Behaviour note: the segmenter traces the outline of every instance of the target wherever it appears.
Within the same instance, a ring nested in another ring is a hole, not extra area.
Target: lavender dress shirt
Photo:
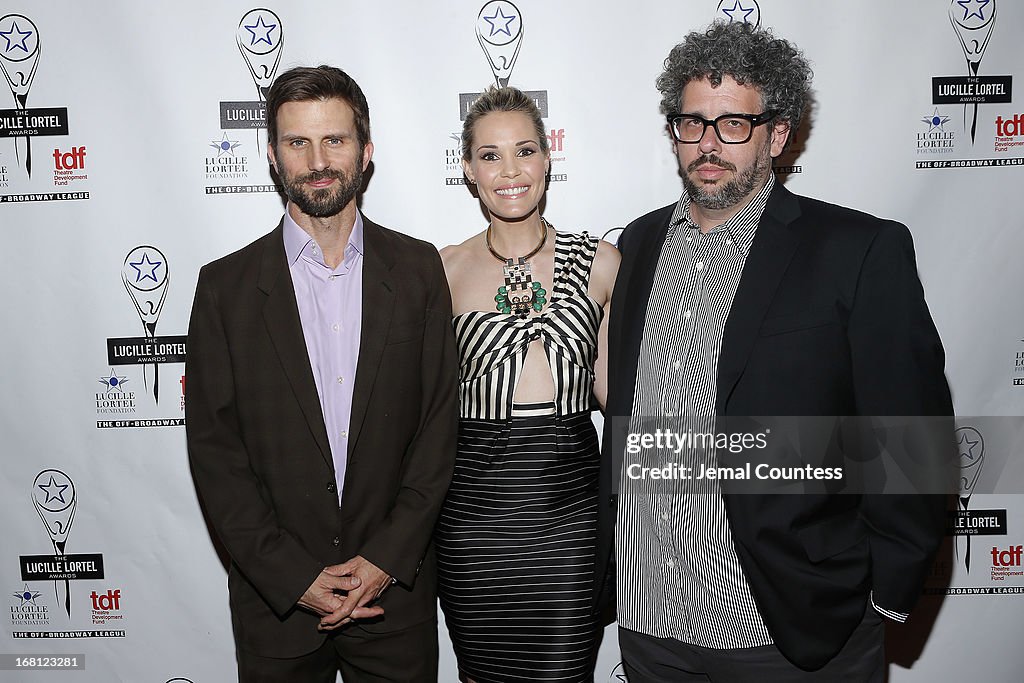
[[[353,394],[360,342],[362,303],[363,240],[363,220],[358,210],[342,262],[333,270],[325,264],[321,249],[308,233],[298,226],[286,211],[283,220],[284,244],[305,342],[326,427],[334,464],[339,506],[343,495]]]

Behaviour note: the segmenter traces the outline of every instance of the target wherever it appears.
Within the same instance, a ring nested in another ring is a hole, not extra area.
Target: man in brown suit
[[[358,211],[355,199],[372,154],[367,103],[357,84],[338,68],[295,68],[281,75],[268,92],[268,153],[290,202],[276,229],[240,250],[205,266],[200,273],[190,325],[186,399],[188,448],[195,481],[211,523],[232,558],[228,579],[240,681],[334,681],[339,669],[347,681],[437,681],[437,641],[434,552],[429,539],[453,470],[457,414],[457,373],[449,293],[440,259],[432,245],[373,224]]]

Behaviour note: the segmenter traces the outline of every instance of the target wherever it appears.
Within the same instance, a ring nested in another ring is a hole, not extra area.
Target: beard
[[[284,173],[279,173],[285,196],[305,214],[317,218],[327,218],[338,214],[353,200],[361,187],[363,178],[362,168],[358,163],[351,174],[339,169],[327,169],[306,174],[290,176]],[[338,184],[331,187],[307,191],[305,183],[318,181],[329,178],[337,179]]]
[[[724,210],[738,205],[748,197],[763,183],[771,169],[770,140],[759,151],[752,164],[736,175],[737,167],[714,154],[702,156],[688,165],[682,176],[684,186],[692,202],[705,209],[714,210]],[[733,179],[723,184],[715,191],[715,186],[694,181],[689,174],[706,164],[729,170],[735,174]]]

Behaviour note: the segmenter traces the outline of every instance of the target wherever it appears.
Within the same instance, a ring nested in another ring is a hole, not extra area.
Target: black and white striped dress
[[[590,270],[598,243],[593,237],[557,233],[555,239],[555,274],[548,305],[542,313],[525,319],[497,312],[470,311],[455,317],[454,324],[460,353],[461,413],[458,456],[452,484],[438,523],[439,593],[461,672],[478,683],[591,682],[600,630],[591,602],[596,539],[598,440],[590,417],[597,337],[603,309],[587,293]],[[553,404],[514,405],[512,400],[530,343],[541,339],[556,388]]]

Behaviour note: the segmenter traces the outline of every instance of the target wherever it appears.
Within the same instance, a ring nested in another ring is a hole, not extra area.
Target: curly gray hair
[[[809,63],[798,48],[786,40],[777,38],[767,29],[760,29],[744,22],[729,22],[715,21],[705,32],[692,32],[685,37],[684,41],[673,48],[664,63],[664,70],[655,83],[662,95],[661,110],[666,114],[678,112],[684,87],[692,80],[706,79],[717,88],[726,74],[740,84],[751,85],[760,91],[763,109],[776,112],[779,119],[790,123],[789,141],[793,138],[805,110],[810,104],[812,71]]]

